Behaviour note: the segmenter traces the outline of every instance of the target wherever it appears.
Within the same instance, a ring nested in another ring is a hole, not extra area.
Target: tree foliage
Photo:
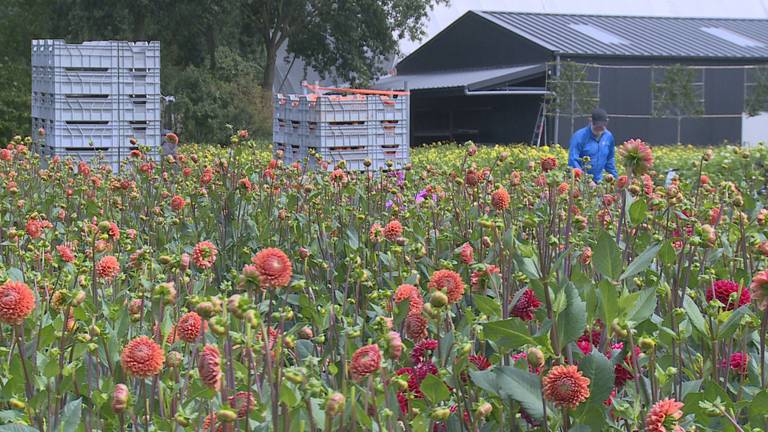
[[[768,66],[762,65],[751,70],[750,77],[747,88],[748,89],[745,101],[745,112],[750,116],[755,116],[762,112],[768,110]]]
[[[221,122],[230,123],[236,127],[268,132],[271,104],[264,101],[272,87],[278,52],[282,46],[323,75],[336,75],[340,80],[358,84],[370,82],[384,70],[384,60],[396,54],[399,40],[403,38],[417,39],[424,35],[422,25],[431,7],[449,0],[227,0],[187,0],[183,2],[167,0],[4,0],[0,17],[0,62],[3,66],[0,72],[0,138],[27,131],[31,122],[29,115],[30,85],[30,40],[37,38],[59,38],[74,43],[90,40],[160,40],[162,53],[161,92],[175,96],[179,102],[174,108],[178,118],[188,123],[177,125],[186,135],[182,138],[199,141],[213,139],[221,130]],[[260,98],[251,97],[262,89],[268,90]],[[234,94],[246,95],[235,103]]]
[[[599,99],[596,85],[588,80],[588,65],[570,61],[566,61],[552,66],[559,68],[548,82],[547,86],[551,94],[548,100],[548,110],[551,114],[558,113],[571,119],[571,134],[574,128],[574,121],[576,117],[589,115],[597,106]]]
[[[699,93],[696,70],[686,66],[678,64],[662,69],[661,79],[652,81],[651,86],[653,97],[653,115],[660,117],[674,117],[677,121],[677,142],[681,142],[681,124],[683,118],[698,116],[704,114],[703,98]]]

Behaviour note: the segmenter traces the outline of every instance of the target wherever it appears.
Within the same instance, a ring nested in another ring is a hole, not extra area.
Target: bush
[[[30,115],[31,97],[30,89],[31,83],[31,77],[29,68],[4,57],[0,62],[0,137],[8,138],[21,131],[29,131],[31,127],[31,119]]]
[[[169,83],[163,92],[176,96],[176,102],[171,106],[176,118],[175,130],[182,135],[183,141],[219,143],[227,143],[230,133],[226,125],[231,125],[232,129],[247,129],[255,136],[268,136],[271,131],[271,100],[270,93],[265,93],[257,83],[261,80],[259,66],[227,48],[219,48],[216,53],[217,67],[214,71],[205,67],[189,66],[181,71],[167,69],[163,77],[164,82]]]

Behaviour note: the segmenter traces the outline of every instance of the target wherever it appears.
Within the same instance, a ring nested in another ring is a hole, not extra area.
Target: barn
[[[768,135],[768,118],[765,114],[768,97],[768,19],[648,17],[469,11],[398,63],[394,73],[377,81],[375,88],[411,90],[411,142],[415,144],[446,140],[471,140],[484,143],[567,143],[572,131],[585,125],[592,108],[600,105],[610,113],[610,128],[619,140],[640,137],[653,144],[681,143],[700,145],[749,142]]]

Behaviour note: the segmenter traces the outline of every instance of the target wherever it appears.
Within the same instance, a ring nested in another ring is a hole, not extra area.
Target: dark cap
[[[606,111],[604,109],[600,108],[595,108],[597,109],[593,110],[591,116],[592,122],[607,122],[608,120],[608,115]]]

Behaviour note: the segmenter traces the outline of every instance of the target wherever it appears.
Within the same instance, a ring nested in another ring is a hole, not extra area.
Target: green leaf
[[[296,343],[297,352],[299,359],[306,359],[314,354],[314,344],[310,340],[300,339]]]
[[[573,283],[568,282],[564,290],[566,298],[566,307],[564,311],[556,316],[560,348],[561,349],[582,335],[586,324],[586,304],[580,297]]]
[[[617,288],[609,280],[603,280],[597,285],[600,292],[600,299],[604,323],[612,323],[614,319],[618,317],[619,313],[618,294]]]
[[[3,424],[13,422],[19,420],[24,416],[23,412],[17,410],[13,410],[9,409],[10,410],[0,410],[0,420]]]
[[[703,335],[708,336],[709,334],[709,330],[702,314],[695,302],[688,296],[686,295],[683,302],[683,306],[685,311],[688,316],[691,323],[695,329]]]
[[[472,301],[479,311],[489,317],[496,317],[500,315],[500,305],[493,299],[487,296],[481,295],[472,295]]]
[[[20,269],[14,267],[7,269],[6,273],[9,279],[13,281],[18,281],[23,282],[24,280],[24,276]]]
[[[447,364],[447,360],[452,351],[454,344],[454,332],[446,332],[446,333],[439,342],[439,359],[441,364]]]
[[[76,430],[78,425],[80,424],[82,412],[82,399],[78,397],[78,399],[71,401],[65,405],[62,411],[61,418],[62,418],[61,425],[59,430],[63,432],[72,432]]]
[[[717,337],[722,340],[726,340],[732,336],[735,332],[740,324],[743,317],[746,313],[749,306],[745,305],[733,311],[725,322],[720,328]]]
[[[661,247],[661,244],[656,244],[649,247],[642,253],[632,261],[624,272],[620,277],[621,281],[641,272],[648,268],[658,253]]]
[[[513,259],[518,270],[524,274],[528,277],[532,279],[539,279],[540,275],[537,269],[535,261],[531,258],[525,257],[519,254],[514,254]]]
[[[608,358],[597,350],[593,349],[591,353],[580,362],[579,368],[586,377],[590,378],[590,395],[589,400],[591,403],[602,404],[610,395],[614,385],[615,376],[614,367]]]
[[[495,343],[499,349],[504,352],[517,348],[527,344],[536,344],[536,342],[531,336],[527,327],[523,321],[518,318],[510,318],[510,319],[495,321],[483,324],[483,334],[486,339]]]
[[[668,240],[663,242],[663,244],[659,252],[659,257],[661,261],[664,265],[670,265],[674,264],[676,257],[676,253],[670,241]]]
[[[359,239],[358,235],[357,230],[348,227],[347,232],[347,236],[350,247],[354,250],[358,249],[360,242],[359,244]]]
[[[768,390],[764,390],[755,395],[748,407],[748,409],[750,422],[753,426],[762,425],[768,420]]]
[[[748,194],[744,194],[743,197],[744,204],[743,208],[749,212],[753,211],[756,207],[756,202],[754,198],[750,195]]]
[[[647,288],[644,290],[639,292],[639,295],[636,301],[631,304],[626,316],[627,319],[636,323],[639,324],[648,319],[653,313],[656,307],[657,301],[655,288]]]
[[[289,385],[287,381],[283,381],[280,385],[280,389],[279,400],[284,403],[290,408],[295,407],[301,400],[297,390],[293,386]]]
[[[35,428],[26,425],[16,424],[9,424],[5,425],[0,425],[0,432],[39,432],[39,430]]]
[[[447,400],[450,395],[450,391],[442,379],[435,375],[428,374],[419,387],[424,394],[433,404],[437,404],[446,400]]]
[[[688,381],[683,381],[682,386],[681,396],[683,400],[686,398],[687,394],[699,391],[701,387],[703,380],[699,379],[700,380]]]
[[[513,251],[515,247],[515,243],[514,233],[512,228],[509,228],[504,234],[502,238],[502,241],[504,246],[507,251]]]
[[[540,377],[527,371],[510,366],[496,367],[481,371],[470,371],[470,377],[476,385],[492,394],[505,399],[509,398],[518,402],[528,414],[537,419],[541,419],[543,415],[543,403],[541,393],[541,384]]]
[[[640,224],[645,218],[647,214],[647,205],[644,199],[638,199],[634,202],[633,202],[629,208],[629,221],[632,226],[636,226]]]
[[[603,275],[611,279],[617,279],[621,273],[623,265],[622,266],[621,252],[613,237],[605,231],[601,230],[595,250],[593,261],[598,271]]]

